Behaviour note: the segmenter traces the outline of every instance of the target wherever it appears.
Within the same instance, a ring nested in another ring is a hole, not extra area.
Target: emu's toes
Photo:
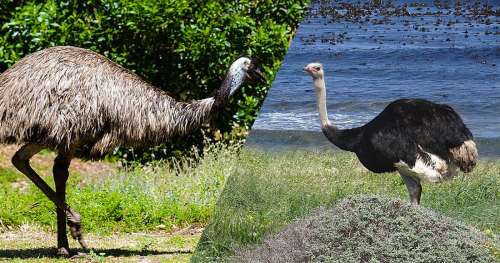
[[[56,255],[60,257],[68,257],[70,256],[70,252],[68,248],[61,247],[57,249]]]
[[[82,252],[79,252],[70,257],[70,259],[74,259],[83,258],[87,256],[87,254]]]

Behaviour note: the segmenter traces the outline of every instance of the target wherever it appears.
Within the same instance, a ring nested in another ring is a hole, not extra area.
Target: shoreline
[[[255,149],[264,151],[277,152],[301,150],[314,151],[342,151],[327,140],[325,136],[319,131],[297,130],[276,130],[252,129],[246,140],[245,146],[251,149]],[[496,160],[500,159],[500,137],[496,138],[475,138],[475,141],[479,150],[479,156],[480,160]]]

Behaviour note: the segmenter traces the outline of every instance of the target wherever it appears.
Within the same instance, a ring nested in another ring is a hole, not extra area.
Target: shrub
[[[395,199],[389,199],[371,196],[359,196],[342,200],[334,208],[318,210],[315,214],[291,224],[278,234],[268,238],[260,245],[252,249],[241,252],[234,258],[239,262],[496,262],[486,247],[487,239],[475,229],[421,207],[415,207],[406,202]]]
[[[307,1],[301,0],[272,1],[266,0],[221,1],[175,0],[90,0],[80,1],[2,0],[0,4],[0,73],[29,53],[51,46],[70,45],[88,48],[104,55],[172,94],[176,99],[189,100],[207,97],[219,86],[231,62],[244,54],[259,59],[271,82],[284,56],[290,40],[306,8]],[[228,137],[233,128],[238,127],[236,137],[240,138],[251,125],[270,85],[258,87],[243,87],[242,91],[214,122],[216,128]],[[189,150],[193,144],[201,146],[203,139],[200,132],[175,144],[163,147],[148,156],[170,155],[178,150]],[[142,154],[131,154],[140,159]],[[124,151],[118,151],[122,156]]]

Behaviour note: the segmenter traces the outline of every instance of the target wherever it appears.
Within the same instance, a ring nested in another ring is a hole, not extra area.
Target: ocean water
[[[480,144],[479,148],[481,156],[500,158],[500,1],[481,1],[480,5],[458,6],[452,1],[396,1],[395,5],[380,7],[365,7],[356,10],[369,10],[371,14],[348,16],[350,7],[344,4],[350,1],[322,1],[313,4],[310,15],[302,21],[250,134],[247,143],[251,146],[270,149],[305,148],[323,148],[330,144],[321,136],[314,92],[311,77],[303,72],[303,67],[310,62],[320,62],[324,65],[327,90],[327,103],[330,119],[341,128],[361,126],[380,113],[387,104],[398,98],[422,98],[452,106],[461,116]]]

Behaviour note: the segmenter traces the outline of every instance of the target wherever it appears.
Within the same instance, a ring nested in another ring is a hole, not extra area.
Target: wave
[[[259,130],[299,130],[312,131],[319,130],[319,117],[317,112],[261,112],[258,118],[255,122],[252,128]],[[377,113],[375,110],[370,114],[357,114],[353,113],[345,114],[330,114],[329,117],[339,128],[350,128],[362,125],[371,120]]]

